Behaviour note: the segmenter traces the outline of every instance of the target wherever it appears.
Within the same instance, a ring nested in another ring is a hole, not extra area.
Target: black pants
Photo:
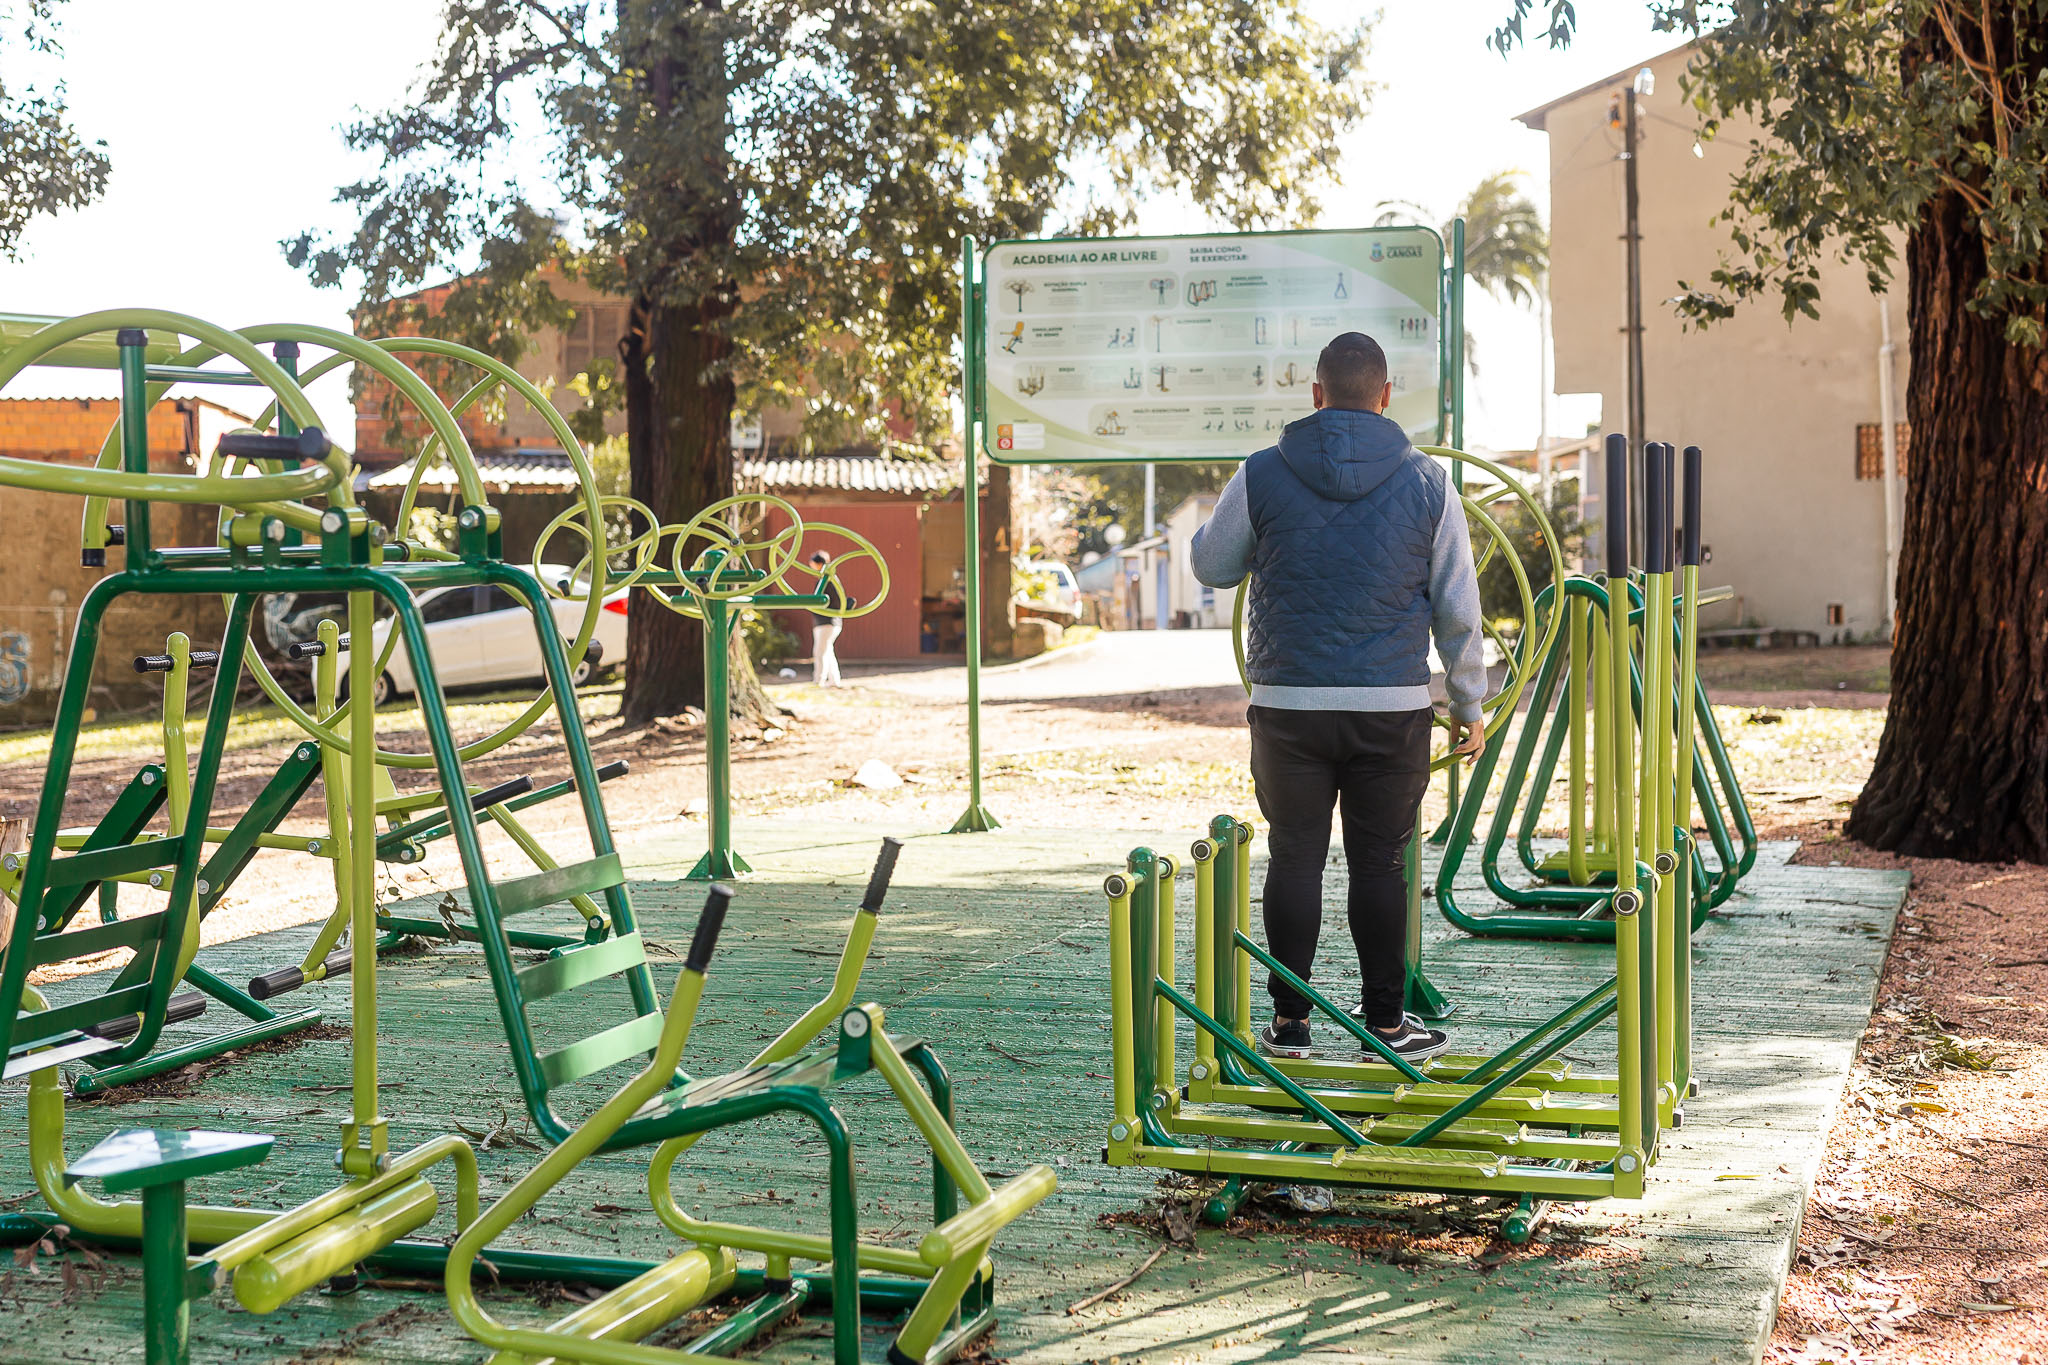
[[[1349,871],[1348,919],[1360,966],[1369,1024],[1391,1030],[1402,1021],[1405,988],[1406,893],[1404,855],[1428,781],[1431,712],[1427,709],[1404,712],[1300,711],[1251,706],[1246,714],[1251,732],[1251,766],[1260,808],[1269,825],[1269,857],[1264,894],[1264,917],[1268,949],[1297,976],[1310,981],[1321,927],[1323,873],[1330,846],[1332,807],[1341,800],[1343,843]],[[1308,1001],[1274,975],[1268,985],[1278,1017],[1305,1018],[1310,1012]]]

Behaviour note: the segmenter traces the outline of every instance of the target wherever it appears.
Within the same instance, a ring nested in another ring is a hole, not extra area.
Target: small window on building
[[[1837,603],[1829,603],[1826,608],[1826,614],[1827,624],[1831,626],[1842,626],[1845,622],[1845,610],[1843,604]]]
[[[1856,479],[1861,480],[1881,480],[1884,476],[1884,454],[1881,423],[1862,423],[1856,427]],[[1903,422],[1895,424],[1895,437],[1900,478],[1905,477],[1908,471],[1909,425]]]
[[[565,333],[564,380],[582,372],[597,358],[616,358],[625,320],[625,306],[617,304],[587,304],[580,307]]]

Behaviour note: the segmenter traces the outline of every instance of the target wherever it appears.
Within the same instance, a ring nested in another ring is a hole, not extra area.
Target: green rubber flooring
[[[1701,1092],[1667,1142],[1646,1200],[1562,1210],[1534,1254],[1507,1254],[1474,1235],[1500,1216],[1483,1201],[1346,1194],[1330,1218],[1197,1233],[1193,1247],[1173,1246],[1125,1292],[1072,1314],[1067,1307],[1131,1274],[1160,1244],[1153,1234],[1103,1217],[1159,1204],[1158,1175],[1099,1164],[1109,1105],[1102,877],[1135,842],[1180,849],[1192,834],[1007,830],[985,835],[913,837],[903,855],[860,995],[887,1008],[891,1032],[931,1039],[955,1078],[961,1136],[991,1176],[1054,1163],[1063,1187],[997,1242],[1001,1318],[989,1354],[1014,1361],[1754,1361],[1761,1354],[1831,1115],[1867,1014],[1906,875],[1786,864],[1790,846],[1769,846],[1743,891],[1695,941]],[[740,846],[760,870],[737,897],[685,1064],[698,1075],[739,1064],[824,988],[881,830],[763,822],[741,826]],[[388,961],[381,973],[380,1057],[394,1150],[442,1132],[467,1132],[481,1151],[487,1200],[536,1161],[481,958],[470,948]],[[195,1199],[281,1207],[327,1188],[351,1060],[343,1036],[231,1058],[195,1081],[73,1106],[67,1148],[75,1156],[117,1126],[212,1127],[277,1134],[268,1164],[196,1186]],[[224,1292],[193,1306],[195,1361],[433,1362],[482,1360],[434,1293],[386,1284],[337,1298],[310,1292],[271,1316],[248,1315]],[[140,1273],[130,1258],[91,1267],[76,1256],[0,1264],[0,1362],[140,1361]],[[1611,948],[1471,940],[1430,912],[1427,970],[1458,1007],[1450,1025],[1460,1047],[1498,1046],[1594,985]],[[684,1203],[767,1224],[824,1228],[820,1144],[794,1121],[710,1136],[677,1173]],[[645,1205],[644,1158],[628,1152],[591,1160],[507,1237],[508,1244],[658,1258],[674,1247]],[[836,1092],[856,1135],[865,1233],[912,1245],[929,1218],[926,1150],[873,1078]],[[678,879],[702,849],[699,832],[626,850],[660,986],[670,984],[703,894]],[[38,1207],[26,1169],[23,1086],[0,1086],[0,1210]],[[210,949],[201,960],[232,981],[298,959],[311,927]],[[802,1322],[758,1354],[773,1360],[827,1359],[822,1323]],[[566,1310],[510,1285],[490,1297],[501,1317],[539,1323]],[[1322,975],[1347,999],[1354,973],[1335,912]],[[346,1020],[347,987],[333,983],[293,996]],[[616,997],[587,989],[565,997],[593,1030]],[[1595,1032],[1568,1054],[1598,1069],[1611,1065],[1611,1033]],[[889,1337],[877,1322],[865,1356],[881,1360]],[[422,1235],[448,1236],[453,1218],[445,1211]]]

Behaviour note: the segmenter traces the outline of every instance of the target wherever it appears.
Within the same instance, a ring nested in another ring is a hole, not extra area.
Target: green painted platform
[[[1788,866],[1778,845],[1696,946],[1702,1095],[1691,1102],[1642,1203],[1596,1205],[1557,1238],[1572,1255],[1501,1258],[1410,1239],[1451,1221],[1484,1222],[1473,1204],[1345,1197],[1338,1218],[1250,1238],[1204,1229],[1194,1250],[1172,1249],[1125,1294],[1071,1316],[1066,1307],[1129,1274],[1158,1244],[1142,1232],[1098,1221],[1156,1196],[1155,1175],[1099,1164],[1108,1099],[1101,878],[1135,842],[1177,848],[1187,835],[1011,831],[914,838],[903,855],[862,993],[889,1008],[891,1031],[932,1038],[957,1080],[963,1138],[992,1175],[1043,1160],[1059,1166],[1063,1189],[997,1244],[1002,1316],[992,1354],[1015,1361],[1156,1360],[1755,1361],[1760,1355],[1834,1106],[1870,1005],[1905,874]],[[741,826],[740,845],[763,873],[741,887],[685,1065],[700,1073],[740,1062],[821,990],[881,830],[760,822]],[[460,1126],[480,1141],[487,1197],[534,1162],[480,957],[455,948],[386,964],[381,1051],[394,1148]],[[288,1050],[234,1059],[184,1095],[74,1106],[69,1146],[75,1156],[113,1128],[141,1123],[274,1132],[278,1151],[264,1167],[197,1185],[197,1198],[281,1206],[328,1187],[337,1125],[346,1111],[345,1040],[319,1038]],[[195,1360],[244,1362],[479,1361],[435,1296],[376,1286],[342,1298],[309,1293],[269,1318],[246,1314],[222,1293],[194,1308]],[[1459,1046],[1487,1046],[1560,1008],[1594,980],[1601,950],[1456,938],[1431,914],[1429,971],[1460,1007],[1451,1023]],[[0,1291],[0,1362],[139,1361],[140,1273],[128,1262],[109,1281],[67,1289],[56,1270],[17,1271]],[[794,1123],[704,1141],[677,1175],[685,1200],[768,1223],[822,1213],[815,1139]],[[517,1243],[656,1256],[671,1248],[645,1204],[642,1160],[628,1153],[591,1162],[515,1230]],[[885,1240],[912,1241],[928,1213],[923,1148],[877,1085],[837,1092],[859,1134],[865,1226]],[[677,881],[702,844],[682,836],[628,850],[639,909],[666,989],[702,893]],[[37,1206],[25,1172],[22,1087],[0,1087],[0,1209]],[[298,959],[311,927],[210,949],[205,961],[232,979]],[[815,1326],[785,1331],[763,1358],[812,1360],[822,1344]],[[566,1310],[509,1289],[493,1297],[500,1314],[537,1320]],[[1331,919],[1324,971],[1347,976],[1340,910]],[[296,996],[345,1018],[347,989],[335,984]],[[1611,1066],[1610,1040],[1596,1033],[1572,1056]]]

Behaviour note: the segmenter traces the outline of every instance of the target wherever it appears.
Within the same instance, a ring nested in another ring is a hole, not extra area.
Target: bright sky
[[[89,209],[38,222],[26,235],[22,262],[0,262],[0,311],[69,314],[117,306],[160,306],[233,326],[293,320],[348,328],[346,297],[315,289],[285,263],[278,242],[308,227],[342,229],[351,222],[331,201],[335,188],[370,168],[343,149],[336,128],[354,113],[395,103],[432,49],[440,7],[413,0],[355,0],[341,18],[308,22],[308,11],[263,0],[212,0],[179,8],[179,22],[164,24],[160,5],[139,0],[95,0],[62,7],[66,78],[76,122],[88,136],[105,138],[114,168],[108,195]],[[1483,43],[1512,0],[1403,1],[1388,7],[1376,28],[1368,74],[1381,87],[1369,118],[1341,144],[1343,185],[1325,195],[1324,227],[1370,224],[1382,199],[1413,200],[1441,217],[1482,177],[1502,168],[1527,171],[1527,191],[1547,210],[1547,139],[1512,122],[1512,116],[1676,45],[1673,36],[1652,32],[1643,0],[1578,0],[1581,39],[1563,54],[1533,47],[1503,61]],[[1468,383],[1467,441],[1497,448],[1528,447],[1536,435],[1539,379],[1535,313],[1499,304],[1476,290],[1467,299],[1468,325],[1477,338],[1481,373]],[[113,394],[111,373],[33,369],[7,387],[8,396]],[[1575,433],[1597,417],[1597,401],[1553,403],[1552,433]],[[345,431],[346,386],[338,379],[316,387],[314,401]],[[1186,231],[1184,208],[1160,204],[1140,226],[1153,231]],[[1328,23],[1357,13],[1354,0],[1310,0]]]

